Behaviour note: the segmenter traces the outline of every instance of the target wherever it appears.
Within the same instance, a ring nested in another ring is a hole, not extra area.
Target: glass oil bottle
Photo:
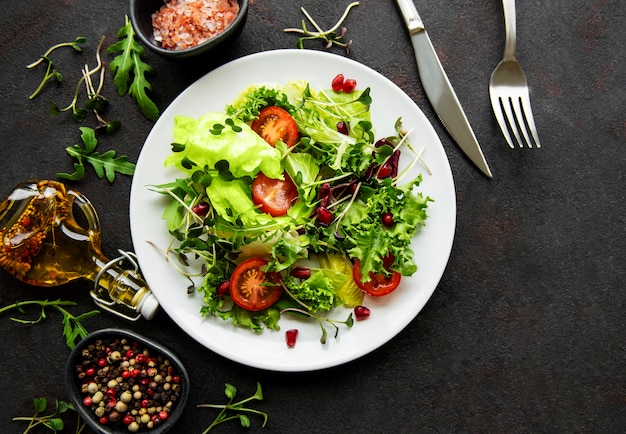
[[[48,287],[63,285],[76,279],[88,279],[95,283],[90,293],[96,304],[104,309],[131,320],[136,320],[143,316],[146,320],[153,318],[159,307],[158,301],[139,273],[134,254],[122,251],[120,257],[114,260],[106,259],[101,250],[101,229],[98,217],[92,204],[85,196],[57,181],[47,180],[21,182],[0,204],[0,265],[12,275],[22,281],[35,286]],[[74,209],[82,211],[87,223],[87,228],[82,227],[75,218]],[[125,268],[125,264],[130,264],[132,268]]]

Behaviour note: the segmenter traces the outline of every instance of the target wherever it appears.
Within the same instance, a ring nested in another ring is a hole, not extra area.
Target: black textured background
[[[186,364],[193,382],[189,405],[174,432],[201,433],[216,414],[195,404],[223,402],[223,383],[236,384],[242,396],[253,393],[256,380],[262,383],[266,398],[255,406],[271,417],[264,431],[255,417],[249,432],[374,433],[401,432],[573,432],[618,433],[626,430],[624,219],[624,155],[626,143],[626,33],[624,29],[626,5],[622,0],[584,0],[573,2],[519,1],[518,6],[518,56],[528,77],[532,102],[543,149],[508,149],[492,115],[487,88],[490,74],[500,60],[505,39],[500,1],[417,1],[417,7],[493,170],[494,180],[487,179],[468,162],[440,125],[423,92],[407,34],[393,0],[362,0],[347,19],[348,37],[354,40],[349,57],[377,70],[399,85],[424,111],[443,140],[455,178],[458,208],[456,238],[447,269],[429,304],[407,328],[382,348],[355,362],[321,372],[294,374],[264,372],[235,364],[198,345],[161,312],[155,320],[130,325],[134,329],[169,346]],[[63,149],[80,141],[78,126],[69,116],[50,117],[47,110],[50,98],[64,104],[84,62],[89,62],[101,35],[111,44],[128,11],[127,1],[30,0],[5,3],[0,21],[0,189],[3,195],[24,178],[54,178],[56,172],[72,170],[72,162]],[[14,416],[31,414],[33,396],[67,399],[62,371],[69,351],[63,339],[59,314],[51,311],[49,318],[34,327],[13,322],[10,313],[0,314],[0,432],[23,432],[25,424],[10,421]],[[190,69],[147,53],[145,58],[154,68],[152,98],[162,111],[192,81],[227,61],[258,51],[295,47],[296,35],[283,33],[283,28],[300,26],[302,5],[326,28],[334,24],[348,3],[325,0],[251,0],[248,24],[238,40],[222,54]],[[88,169],[85,179],[73,185],[93,201],[102,221],[104,251],[111,258],[119,248],[131,250],[128,213],[131,177],[119,176],[111,186]],[[152,124],[142,117],[132,99],[117,97],[109,75],[105,93],[111,102],[109,117],[124,121],[117,135],[100,140],[99,150],[114,149],[135,161]],[[0,306],[37,298],[77,300],[76,314],[93,308],[85,282],[50,290],[28,287],[0,270]],[[49,85],[37,100],[27,99],[42,75],[25,67],[52,45],[81,35],[88,38],[83,55],[63,50],[54,57],[65,75],[62,85]],[[129,326],[125,321],[104,313],[85,322],[88,329]],[[214,432],[244,432],[235,421]],[[324,49],[313,42],[310,49]]]

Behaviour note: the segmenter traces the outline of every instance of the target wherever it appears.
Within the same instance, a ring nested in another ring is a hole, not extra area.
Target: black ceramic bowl
[[[164,0],[130,0],[130,19],[137,36],[142,43],[154,52],[165,58],[173,60],[187,60],[205,56],[215,51],[234,39],[241,33],[247,18],[249,0],[238,0],[239,6],[239,14],[235,19],[223,32],[204,42],[196,46],[187,49],[179,50],[171,50],[162,48],[160,43],[155,40],[153,33],[152,19],[151,16],[163,6],[165,2]]]
[[[135,348],[148,350],[149,354],[152,358],[162,355],[164,359],[169,360],[175,375],[180,376],[178,397],[173,404],[165,420],[152,428],[144,426],[138,431],[139,433],[160,434],[170,431],[182,414],[189,394],[189,379],[186,369],[178,358],[170,351],[161,345],[135,333],[119,329],[104,329],[92,333],[78,343],[69,356],[66,366],[66,384],[70,399],[80,416],[92,430],[98,433],[109,434],[126,434],[130,431],[123,423],[117,426],[111,423],[103,425],[92,409],[85,406],[84,401],[86,394],[81,390],[84,383],[91,382],[80,378],[76,368],[77,364],[82,366],[86,357],[82,352],[94,354],[93,346],[101,342],[111,342],[124,339],[130,344],[138,344]],[[121,400],[122,390],[117,391],[116,400]],[[112,368],[119,365],[120,359],[117,363],[111,363],[107,366]],[[129,383],[136,380],[124,380]],[[104,399],[110,399],[105,395]],[[127,356],[124,351],[123,357]],[[96,363],[95,369],[99,368]]]

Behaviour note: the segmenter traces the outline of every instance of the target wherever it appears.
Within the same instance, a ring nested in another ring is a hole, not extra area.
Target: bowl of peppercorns
[[[181,361],[170,351],[158,343],[129,331],[118,329],[104,329],[92,333],[76,345],[67,360],[66,381],[70,398],[78,413],[88,426],[96,432],[109,434],[135,432],[157,434],[168,432],[174,425],[182,413],[189,394],[189,377]]]
[[[172,60],[196,58],[215,51],[216,47],[222,47],[228,42],[233,40],[241,33],[247,18],[249,0],[130,0],[130,18],[134,31],[141,42],[151,50],[161,56]]]

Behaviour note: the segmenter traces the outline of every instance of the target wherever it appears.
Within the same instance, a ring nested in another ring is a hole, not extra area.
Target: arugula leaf
[[[135,164],[128,161],[127,156],[122,156],[116,157],[116,152],[112,149],[100,155],[96,150],[97,142],[94,129],[87,127],[80,127],[81,134],[81,138],[85,147],[83,148],[77,144],[72,147],[67,147],[66,150],[69,155],[77,159],[77,162],[73,164],[75,171],[70,174],[61,172],[56,174],[59,178],[71,180],[75,181],[83,178],[85,173],[85,162],[90,163],[94,168],[98,177],[103,178],[105,175],[107,179],[111,184],[113,182],[117,173],[128,175],[134,175]]]
[[[120,96],[122,96],[128,93],[135,99],[144,116],[151,121],[156,121],[159,115],[159,109],[145,92],[152,89],[150,82],[146,79],[146,74],[153,71],[152,67],[143,61],[141,58],[145,53],[144,49],[135,39],[135,33],[127,15],[125,18],[125,25],[118,31],[117,36],[120,40],[108,47],[107,53],[119,53],[110,64],[110,68],[114,76],[114,83]]]

